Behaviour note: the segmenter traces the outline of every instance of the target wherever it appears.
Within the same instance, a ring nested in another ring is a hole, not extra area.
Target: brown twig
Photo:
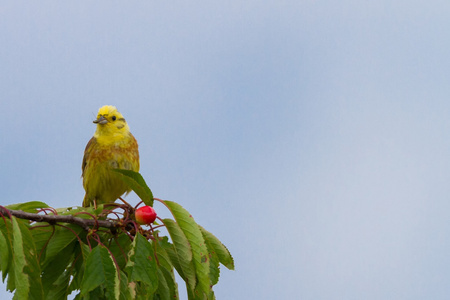
[[[101,227],[108,228],[114,228],[118,226],[117,222],[114,221],[104,220],[86,219],[75,217],[71,215],[45,215],[25,212],[20,210],[11,210],[4,207],[0,205],[0,214],[5,215],[12,215],[18,218],[25,219],[37,222],[46,222],[53,225],[59,222],[75,224],[81,226],[84,230],[89,231],[91,226]]]

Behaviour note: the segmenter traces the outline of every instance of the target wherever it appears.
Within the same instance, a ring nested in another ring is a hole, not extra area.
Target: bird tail
[[[84,207],[88,207],[90,206],[90,202],[87,197],[87,193],[86,192],[82,205]]]

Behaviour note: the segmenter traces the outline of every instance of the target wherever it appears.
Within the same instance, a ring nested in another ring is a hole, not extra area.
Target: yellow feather
[[[114,106],[104,106],[99,109],[97,119],[93,122],[98,124],[94,135],[88,143],[85,150],[83,159],[82,168],[83,185],[86,192],[83,202],[84,207],[95,204],[113,203],[120,196],[130,191],[115,172],[111,171],[112,168],[116,168],[132,170],[138,172],[139,170],[139,157],[137,141],[131,133],[129,127],[124,118],[117,110]]]

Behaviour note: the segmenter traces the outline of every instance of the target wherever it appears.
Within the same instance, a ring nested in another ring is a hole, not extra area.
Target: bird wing
[[[86,146],[84,153],[82,164],[82,177],[84,177],[85,170],[87,165],[87,162],[94,146],[97,142],[97,141],[95,137],[92,137]]]

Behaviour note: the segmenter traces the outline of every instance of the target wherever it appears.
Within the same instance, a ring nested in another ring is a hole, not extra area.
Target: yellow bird
[[[131,170],[137,172],[139,171],[139,154],[137,141],[131,133],[128,125],[125,119],[119,111],[113,106],[106,105],[100,108],[98,112],[97,119],[93,121],[97,126],[95,133],[88,143],[85,149],[82,165],[82,171],[83,185],[86,192],[83,202],[83,206],[87,207],[93,204],[95,206],[102,204],[115,202],[120,196],[131,191],[122,181],[119,177],[120,175],[110,170],[114,168]]]

